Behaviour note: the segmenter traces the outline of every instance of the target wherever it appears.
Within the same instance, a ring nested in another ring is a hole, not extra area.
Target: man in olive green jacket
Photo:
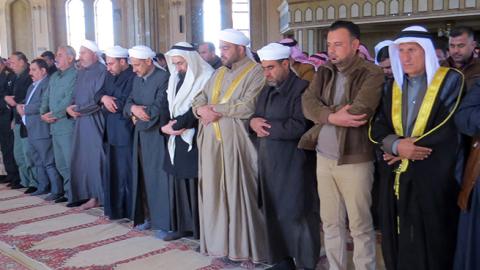
[[[76,54],[74,49],[69,46],[62,46],[57,49],[56,59],[58,71],[51,75],[48,89],[43,97],[40,112],[44,121],[50,124],[50,130],[52,137],[53,147],[56,166],[63,179],[64,196],[49,197],[48,199],[57,202],[63,202],[67,201],[70,183],[70,169],[71,153],[72,137],[74,125],[74,120],[67,117],[66,108],[72,103],[72,94],[76,80],[77,74],[74,64]]]

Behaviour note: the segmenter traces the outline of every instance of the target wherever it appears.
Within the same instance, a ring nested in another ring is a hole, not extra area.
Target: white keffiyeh
[[[440,66],[437,58],[432,40],[428,36],[428,31],[424,28],[420,26],[411,26],[403,29],[398,38],[389,47],[389,53],[391,64],[393,74],[395,82],[399,85],[400,89],[403,89],[402,84],[403,86],[404,73],[400,59],[399,50],[399,44],[404,43],[411,43],[413,42],[419,44],[423,49],[425,53],[425,64],[427,80],[428,86],[431,83],[436,72]]]
[[[203,88],[215,70],[203,60],[194,48],[188,42],[178,42],[165,55],[169,69],[171,73],[168,85],[167,96],[169,105],[170,117],[173,118],[185,114],[191,108],[193,99]],[[172,62],[172,56],[179,56],[184,58],[188,65],[184,80],[178,92],[176,90],[179,79],[178,73],[175,66]],[[188,151],[192,150],[192,144],[195,132],[194,128],[185,130],[181,135],[181,139],[189,145]],[[171,135],[168,141],[168,149],[172,164],[174,163],[175,143],[175,136]]]

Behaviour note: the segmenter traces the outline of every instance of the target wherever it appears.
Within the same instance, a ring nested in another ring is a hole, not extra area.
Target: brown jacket
[[[310,83],[313,79],[315,71],[314,66],[309,64],[297,62],[295,62],[292,66],[292,70],[294,71],[297,76],[304,80],[306,80]]]
[[[309,87],[302,97],[302,106],[305,117],[315,123],[313,127],[303,135],[299,143],[299,148],[314,150],[317,144],[318,135],[323,125],[328,123],[328,116],[347,104],[353,105],[349,110],[349,113],[357,115],[366,113],[369,120],[374,114],[381,98],[384,81],[384,75],[381,69],[373,64],[355,56],[350,62],[345,64],[343,68],[339,68],[346,77],[345,90],[345,95],[342,104],[337,106],[332,105],[333,101],[335,86],[335,79],[338,69],[330,62],[321,66],[315,74],[314,78]],[[337,134],[339,145],[339,149],[340,157],[337,164],[348,164],[364,162],[373,160],[373,146],[368,138],[368,123],[358,128],[351,128],[337,127]]]
[[[475,80],[480,79],[480,59],[476,58],[472,56],[468,62],[463,67],[459,69],[464,75],[465,76],[466,88],[467,91],[472,87],[475,82]],[[441,66],[447,67],[456,68],[455,64],[452,58],[448,57],[447,59],[441,62]]]

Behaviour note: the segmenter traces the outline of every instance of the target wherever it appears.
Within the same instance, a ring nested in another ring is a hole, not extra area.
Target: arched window
[[[67,0],[65,8],[66,8],[67,28],[67,36],[68,44],[74,48],[78,52],[81,43],[85,38],[85,22],[84,9],[84,5],[82,0]]]
[[[459,0],[449,0],[449,9],[455,9],[459,8]]]
[[[232,0],[232,20],[233,28],[238,30],[242,32],[248,37],[250,38],[250,0]]]
[[[323,8],[319,7],[316,10],[316,20],[318,21],[323,20],[323,16],[324,14],[323,15],[323,11],[324,13]]]
[[[443,4],[444,6],[443,0],[433,0],[433,10],[443,10]]]
[[[385,3],[383,1],[379,1],[378,3],[377,1],[376,8],[376,14],[377,16],[384,15],[385,15]]]
[[[370,2],[366,2],[363,6],[363,16],[372,16],[372,4]]]
[[[301,22],[302,20],[302,14],[301,10],[297,9],[294,13],[294,22]]]
[[[413,5],[412,4],[412,0],[404,0],[404,13],[411,13],[413,9],[412,10]]]
[[[423,12],[428,10],[428,1],[424,0],[425,1],[417,1],[418,5],[418,10],[419,12]]]
[[[313,15],[313,13],[311,9],[309,7],[305,12],[305,21],[312,21]]]
[[[347,12],[346,7],[345,5],[341,5],[339,8],[339,18],[346,18],[347,16]]]
[[[328,20],[332,20],[335,19],[335,8],[333,6],[329,6],[327,10],[327,18]]]
[[[355,3],[351,6],[351,15],[352,19],[354,17],[358,17],[359,15],[359,5]]]
[[[101,50],[108,49],[114,45],[114,40],[113,17],[113,9],[111,0],[96,0],[94,3],[95,25],[96,39],[97,44]]]
[[[203,0],[203,40],[217,44],[219,37],[219,32],[221,29],[221,18],[217,15],[221,13],[221,9],[220,0]],[[216,52],[219,53],[219,51],[217,48]],[[286,15],[289,16],[289,14]]]
[[[390,14],[397,14],[399,13],[398,8],[399,10],[399,2],[397,0],[393,0],[391,1],[390,2]]]

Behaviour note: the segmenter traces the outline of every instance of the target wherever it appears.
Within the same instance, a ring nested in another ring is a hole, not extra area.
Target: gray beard
[[[267,81],[267,85],[273,87],[278,87],[278,85],[279,85],[277,81]]]

